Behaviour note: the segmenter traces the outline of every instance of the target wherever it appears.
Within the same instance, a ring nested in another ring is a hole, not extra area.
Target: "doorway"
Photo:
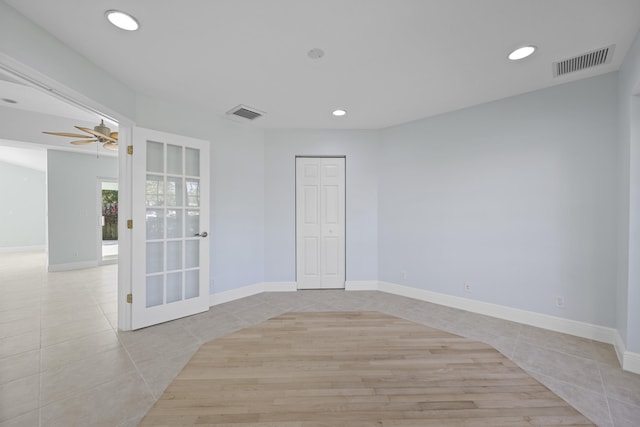
[[[114,179],[106,179],[98,178],[98,184],[99,222],[98,226],[99,260],[99,264],[108,264],[117,263],[118,257],[118,182]]]
[[[296,157],[296,279],[298,289],[345,289],[345,157]]]

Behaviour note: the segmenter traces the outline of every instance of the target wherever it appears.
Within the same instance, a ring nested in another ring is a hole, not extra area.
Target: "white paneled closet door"
[[[345,288],[345,157],[296,157],[296,164],[296,277],[298,289]]]

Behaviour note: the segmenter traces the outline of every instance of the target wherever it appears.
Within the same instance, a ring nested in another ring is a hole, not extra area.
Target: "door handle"
[[[208,233],[205,231],[201,233],[197,233],[193,236],[198,237],[202,237],[204,238],[208,236]]]

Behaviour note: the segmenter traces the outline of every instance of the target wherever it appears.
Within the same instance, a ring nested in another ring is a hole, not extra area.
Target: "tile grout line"
[[[611,409],[608,395],[607,390],[599,363],[598,362],[597,367],[598,373],[603,389],[609,417],[612,426],[615,426]]]
[[[43,273],[40,280],[39,305],[40,317],[39,340],[39,344],[38,348],[39,352],[38,375],[38,403],[37,412],[38,426],[42,427],[42,362],[42,329],[43,331],[42,318],[43,302],[42,291],[45,286],[45,281],[46,273]]]
[[[136,372],[140,377],[144,383],[146,388],[150,395],[153,399],[155,404],[155,402],[160,397],[156,398],[149,385],[147,381],[142,374],[137,364],[131,355],[125,344],[123,343],[117,330],[115,330],[116,336],[120,345],[124,350],[134,367]],[[112,329],[114,329],[113,327],[112,325]]]

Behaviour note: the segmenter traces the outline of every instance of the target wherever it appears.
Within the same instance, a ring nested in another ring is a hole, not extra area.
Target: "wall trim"
[[[385,292],[421,300],[489,316],[542,328],[611,344],[615,344],[615,329],[587,323],[505,306],[416,288],[387,282],[379,282],[379,290]]]
[[[629,352],[625,350],[624,355],[622,366],[625,371],[634,372],[632,373],[640,374],[640,353]]]
[[[31,251],[43,252],[47,249],[45,245],[37,245],[35,246],[30,246],[8,247],[0,247],[0,253],[19,252],[33,252]]]
[[[254,283],[256,284],[249,285],[234,289],[218,293],[210,294],[210,306],[214,306],[220,304],[232,301],[250,296],[264,292],[264,283]]]
[[[621,366],[624,366],[624,354],[626,350],[626,346],[624,341],[619,332],[616,329],[615,334],[615,339],[614,348],[616,352],[617,357]]]
[[[345,291],[370,291],[379,290],[379,282],[375,280],[368,280],[364,281],[345,281]]]
[[[614,347],[619,361],[624,370],[635,373],[640,374],[640,353],[631,352],[626,350],[626,346],[621,336],[617,330],[615,332],[616,343],[615,341]]]
[[[70,263],[58,264],[49,264],[48,269],[49,272],[56,272],[82,269],[93,268],[98,266],[98,262],[95,260],[91,261],[86,261]]]
[[[265,292],[293,292],[297,291],[297,283],[292,281],[292,282],[263,282]]]
[[[297,288],[296,282],[260,282],[257,283],[218,293],[210,294],[210,307],[250,296],[265,292],[295,292]]]

